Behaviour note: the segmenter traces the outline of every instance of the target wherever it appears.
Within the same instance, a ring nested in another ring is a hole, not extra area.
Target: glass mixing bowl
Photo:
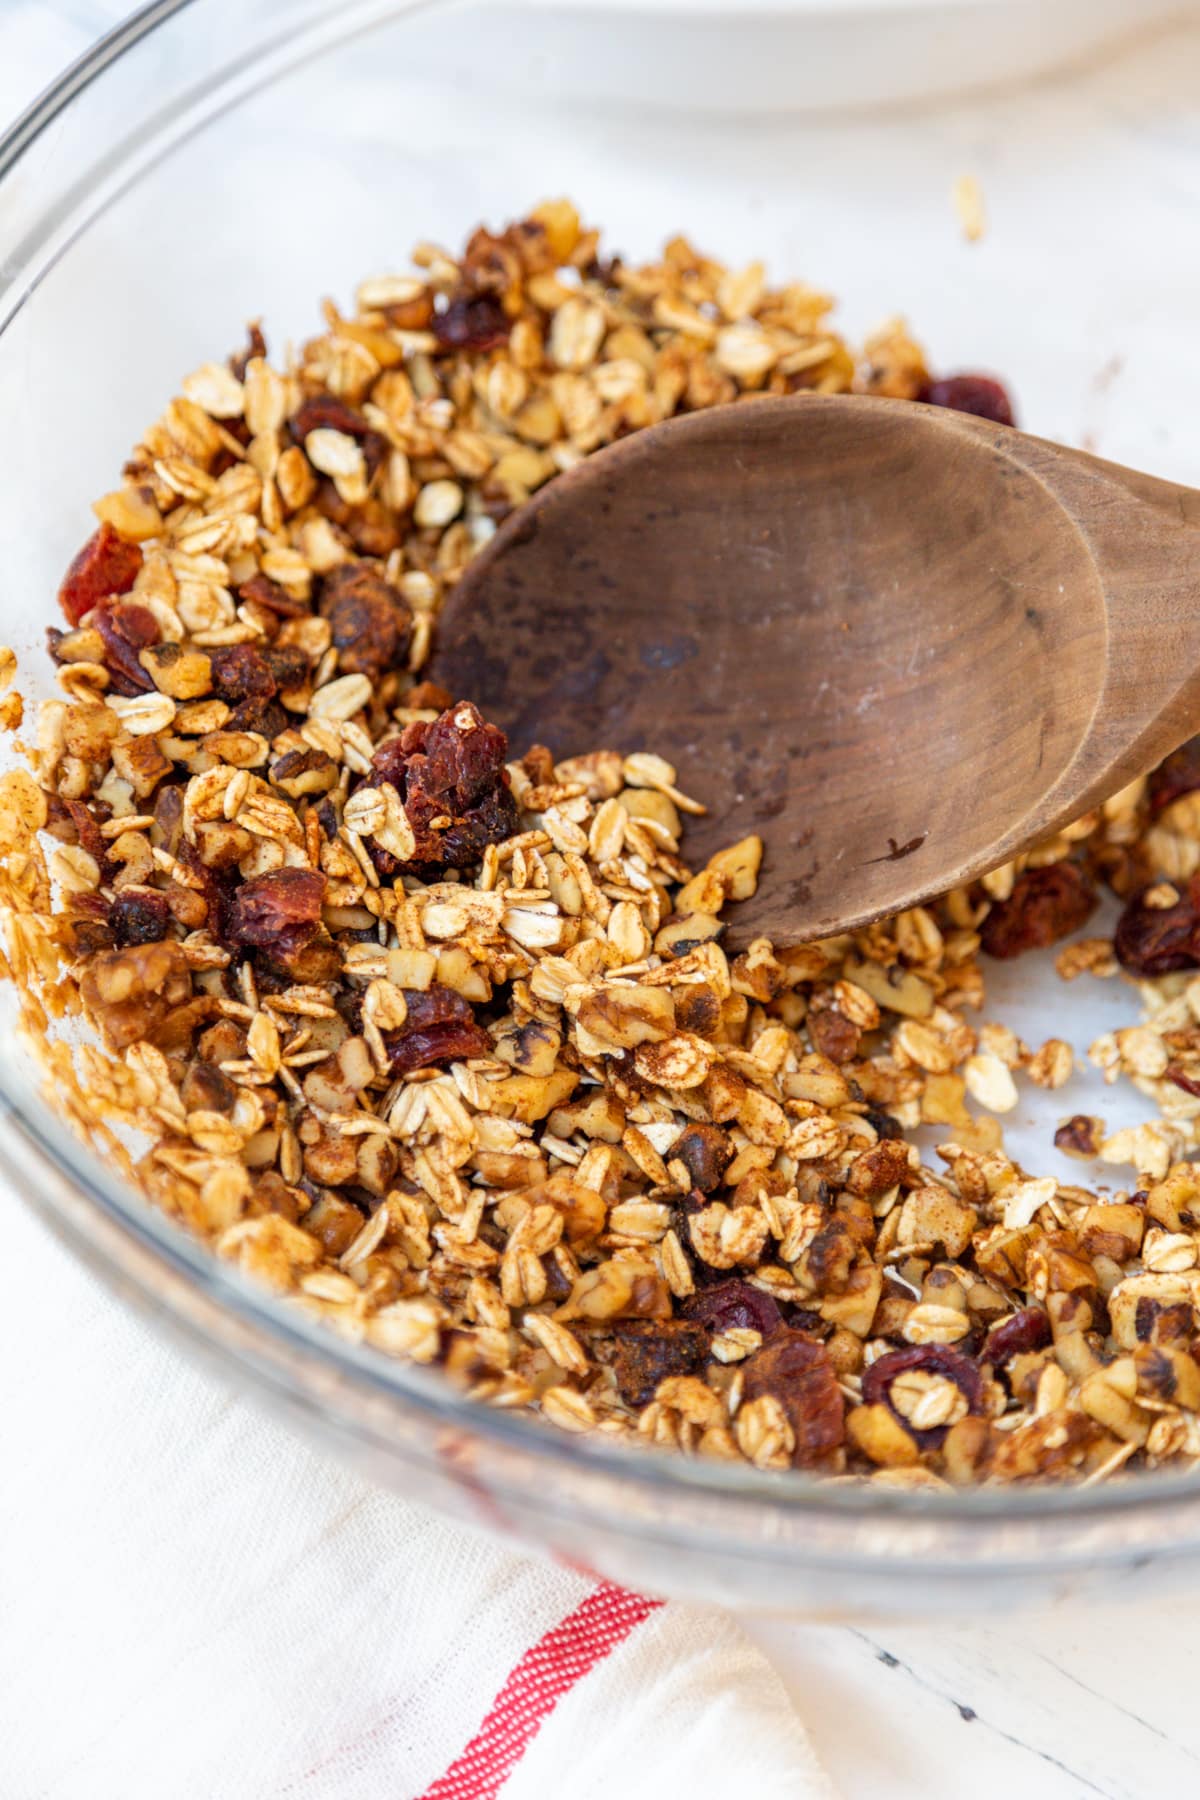
[[[519,215],[545,193],[570,192],[623,250],[643,256],[680,227],[736,262],[765,252],[777,271],[829,281],[855,302],[854,330],[898,304],[908,308],[946,361],[992,363],[1039,403],[1038,428],[1069,437],[1080,431],[1076,405],[1107,329],[1121,325],[1150,370],[1172,364],[1177,393],[1195,359],[1172,357],[1192,314],[1161,309],[1143,338],[1120,285],[1089,284],[1080,338],[1080,249],[1058,230],[1068,196],[1077,218],[1089,203],[1069,148],[1049,173],[1044,138],[1009,131],[1012,103],[864,121],[733,121],[592,107],[539,89],[536,32],[518,47],[531,77],[518,91],[496,78],[470,7],[278,0],[159,0],[94,48],[0,142],[0,528],[4,543],[0,635],[19,651],[27,697],[48,686],[49,664],[37,651],[59,576],[87,528],[89,498],[108,489],[127,449],[189,368],[240,343],[246,319],[263,315],[275,348],[315,326],[317,298],[402,261],[419,238],[459,242],[477,222]],[[464,1401],[433,1372],[404,1366],[324,1332],[210,1257],[103,1168],[42,1101],[29,1065],[0,1050],[0,1156],[13,1185],[100,1276],[225,1374],[368,1474],[471,1524],[632,1585],[739,1606],[838,1615],[1051,1600],[1200,1563],[1200,1477],[1161,1477],[1095,1490],[918,1494],[839,1486],[597,1444]],[[963,157],[995,143],[1029,173],[1027,201],[999,253],[958,243],[946,193]],[[1186,480],[1198,446],[1154,436],[1140,407],[1115,400],[1115,452]],[[1091,177],[1099,205],[1115,177],[1111,167]],[[1163,243],[1157,271],[1179,251]]]

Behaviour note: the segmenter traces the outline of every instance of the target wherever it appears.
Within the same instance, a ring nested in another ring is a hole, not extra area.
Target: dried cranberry
[[[373,682],[404,659],[411,636],[411,613],[399,592],[376,570],[360,562],[346,562],[334,568],[325,578],[321,586],[320,611],[330,622],[333,643],[339,651],[339,666],[343,673],[366,673]]]
[[[749,1329],[758,1331],[765,1341],[784,1323],[779,1307],[770,1295],[737,1277],[721,1280],[684,1300],[680,1308],[682,1317],[700,1324],[715,1336],[733,1329]]]
[[[485,352],[506,343],[511,329],[511,323],[494,292],[461,292],[450,297],[444,310],[436,314],[433,321],[433,332],[440,345],[449,350],[467,350]]]
[[[247,699],[270,700],[276,692],[276,682],[270,666],[260,650],[248,643],[217,647],[210,652],[213,688],[217,696],[228,702],[239,702]]]
[[[734,1146],[727,1133],[714,1125],[692,1124],[685,1129],[672,1147],[670,1154],[684,1163],[694,1187],[707,1195],[719,1187],[734,1154]]]
[[[800,1306],[792,1302],[785,1302],[781,1308],[784,1324],[801,1331],[814,1338],[821,1338],[830,1336],[831,1327],[818,1311]]]
[[[1147,794],[1151,815],[1155,817],[1174,801],[1200,788],[1200,737],[1194,737],[1172,752],[1148,777]]]
[[[493,1048],[487,1034],[477,1024],[448,1022],[405,1033],[398,1041],[394,1038],[388,1041],[390,1074],[405,1075],[417,1069],[487,1056]]]
[[[784,1327],[742,1365],[746,1401],[770,1394],[781,1404],[794,1433],[793,1466],[801,1467],[828,1465],[844,1439],[844,1400],[827,1348],[801,1331]]]
[[[970,1414],[982,1414],[984,1393],[983,1377],[977,1366],[962,1354],[944,1346],[926,1345],[886,1352],[865,1370],[862,1380],[862,1397],[865,1404],[884,1403],[922,1449],[938,1447],[946,1436],[948,1425],[918,1431],[891,1402],[890,1387],[897,1376],[911,1370],[919,1370],[951,1380],[965,1397]]]
[[[1099,1143],[1097,1133],[1099,1121],[1087,1115],[1078,1114],[1072,1116],[1056,1129],[1053,1140],[1056,1147],[1068,1154],[1091,1158],[1099,1153]]]
[[[930,381],[917,397],[928,404],[958,411],[1000,424],[1011,426],[1016,422],[1009,395],[1003,385],[993,378],[976,374],[961,374]]]
[[[111,525],[105,521],[76,555],[69,567],[58,593],[59,604],[70,625],[75,626],[102,599],[123,594],[131,590],[144,558],[139,547],[120,538]]]
[[[1036,1351],[1047,1345],[1051,1339],[1051,1328],[1046,1314],[1038,1307],[1024,1307],[992,1326],[985,1339],[980,1359],[998,1366],[1006,1364],[1014,1355]]]
[[[276,699],[259,696],[251,696],[237,704],[226,723],[225,729],[232,732],[255,732],[271,742],[289,728],[292,722],[283,707]]]
[[[411,756],[424,744],[428,726],[421,723],[408,726],[398,737],[387,738],[374,749],[370,767],[370,785],[390,784],[403,793],[407,768]]]
[[[1090,877],[1080,865],[1072,862],[1061,862],[1024,871],[1016,880],[1010,897],[994,905],[981,926],[981,945],[992,957],[1007,959],[1031,949],[1048,947],[1082,926],[1097,905],[1097,895]]]
[[[287,691],[299,689],[307,682],[310,672],[310,658],[298,645],[270,646],[262,653],[278,691]]]
[[[77,955],[89,955],[97,951],[111,949],[114,943],[113,934],[108,922],[108,903],[100,892],[89,892],[64,897],[65,917],[69,918],[72,945]]]
[[[400,735],[381,744],[373,756],[369,781],[376,785],[391,783],[399,791],[416,838],[416,848],[410,869],[465,868],[478,861],[486,845],[499,842],[515,833],[520,818],[504,765],[508,742],[503,732],[484,721],[474,705],[464,702],[445,710],[436,721],[411,723]],[[375,848],[371,851],[382,874],[394,875],[401,865]],[[434,822],[449,818],[447,825]]]
[[[1196,1097],[1200,1097],[1200,1077],[1191,1075],[1175,1064],[1169,1064],[1164,1073],[1164,1078],[1185,1092]]]
[[[158,890],[131,886],[118,891],[109,909],[108,919],[116,944],[123,946],[160,941],[168,936],[171,923],[171,914],[166,895]]]
[[[642,1407],[651,1401],[660,1382],[672,1376],[693,1374],[701,1367],[707,1354],[708,1333],[699,1326],[684,1320],[633,1320],[620,1321],[613,1329],[614,1344],[613,1368],[621,1397],[630,1407]]]
[[[375,496],[370,496],[355,508],[346,528],[352,543],[361,556],[384,560],[402,543],[402,534],[393,511]],[[367,457],[368,469],[373,472],[371,440],[364,440],[364,453]]]
[[[618,253],[605,258],[593,257],[584,272],[589,280],[596,282],[607,288],[616,287],[619,274],[624,266],[624,260]]]
[[[348,526],[354,514],[354,506],[342,496],[333,480],[328,477],[322,477],[318,482],[313,503],[323,517],[343,529]]]
[[[248,327],[248,342],[244,349],[230,358],[230,367],[232,372],[239,381],[244,381],[250,359],[264,359],[268,353],[265,339],[257,321],[252,321]]]
[[[107,855],[107,843],[100,830],[100,823],[85,802],[64,798],[61,802],[73,825],[77,842],[96,862],[102,884],[112,879],[113,870]],[[107,817],[108,808],[103,806],[102,810]]]
[[[307,603],[292,596],[286,588],[259,572],[239,586],[238,593],[241,600],[254,603],[282,618],[305,616],[310,610]]]
[[[93,622],[105,644],[104,661],[109,673],[111,690],[127,697],[152,690],[155,683],[139,661],[139,651],[159,641],[160,629],[154,614],[138,602],[107,598],[97,603],[93,613]]]
[[[496,726],[486,723],[473,705],[466,703],[443,712],[426,730],[423,767],[409,773],[410,785],[415,777],[432,795],[452,801],[454,810],[465,811],[490,796],[503,772],[508,747],[506,735]]]
[[[395,1075],[406,1074],[423,1067],[489,1055],[492,1050],[491,1038],[475,1021],[470,1003],[462,996],[434,981],[428,989],[406,991],[407,1015],[405,1025],[398,1031],[385,1034],[384,1041],[388,1051],[390,1072]]]
[[[861,1034],[859,1028],[835,1008],[828,1007],[809,1013],[807,1024],[810,1040],[815,1051],[837,1064],[844,1064],[854,1060],[860,1050]]]
[[[357,439],[365,437],[371,429],[362,415],[331,393],[321,393],[305,398],[287,423],[293,436],[300,444],[313,431],[319,429],[331,429]]]
[[[235,885],[233,872],[219,871],[204,862],[195,846],[182,836],[177,841],[173,852],[197,884],[192,891],[200,894],[205,903],[207,928],[220,940],[228,940],[228,923]]]
[[[325,886],[325,876],[316,870],[288,867],[251,878],[237,889],[228,908],[227,934],[234,944],[288,950],[301,947],[313,937],[319,926]]]
[[[1174,905],[1156,908],[1145,903],[1148,889],[1142,889],[1130,899],[1119,920],[1113,939],[1114,950],[1121,965],[1137,975],[1154,976],[1200,965],[1200,876],[1193,876]]]

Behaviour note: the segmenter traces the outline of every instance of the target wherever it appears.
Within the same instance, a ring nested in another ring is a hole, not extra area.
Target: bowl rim
[[[32,1075],[19,1075],[13,1058],[0,1057],[0,1125],[18,1132],[28,1147],[90,1204],[103,1224],[149,1255],[169,1274],[249,1327],[279,1352],[304,1351],[366,1396],[400,1403],[422,1414],[431,1427],[459,1427],[478,1438],[579,1475],[600,1475],[656,1493],[759,1505],[795,1516],[931,1525],[954,1524],[984,1534],[989,1525],[1127,1518],[1132,1512],[1163,1511],[1200,1498],[1200,1465],[1190,1471],[1141,1473],[1107,1484],[915,1489],[814,1477],[802,1471],[767,1472],[744,1464],[650,1452],[641,1446],[559,1431],[534,1414],[500,1409],[456,1392],[439,1371],[391,1358],[368,1344],[349,1342],[231,1267],[120,1179],[48,1103]],[[87,89],[149,36],[192,8],[197,0],[150,0],[75,59],[0,136],[0,195],[31,147]],[[440,4],[440,0],[394,0],[384,9],[377,0],[356,0],[335,8],[344,23],[364,29]],[[314,41],[305,51],[305,30],[316,39],[333,1],[293,34],[285,71],[301,66],[322,47]],[[24,309],[38,282],[26,282],[14,308],[0,320],[0,337]],[[23,266],[0,267],[0,299],[25,278]],[[215,85],[211,76],[186,92],[176,114]],[[250,62],[279,48],[274,36],[250,51]],[[220,73],[248,68],[244,49]],[[647,1520],[637,1519],[629,1528],[645,1535]],[[189,134],[174,136],[165,154]]]

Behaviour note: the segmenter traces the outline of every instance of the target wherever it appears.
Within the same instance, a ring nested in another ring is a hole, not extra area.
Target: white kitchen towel
[[[657,1602],[519,1557],[355,1479],[194,1368],[100,1289],[8,1192],[0,1192],[0,1393],[0,1792],[5,1800],[606,1800],[652,1800],[674,1792],[694,1800],[831,1800],[833,1790],[777,1677],[732,1621],[716,1612]]]

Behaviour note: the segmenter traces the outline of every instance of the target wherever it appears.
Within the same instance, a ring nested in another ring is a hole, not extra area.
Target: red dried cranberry
[[[230,358],[230,367],[232,372],[239,381],[244,381],[249,361],[253,359],[264,359],[268,353],[265,339],[257,321],[252,321],[248,327],[248,342],[244,349]]]
[[[506,735],[497,727],[485,722],[473,704],[465,703],[446,710],[428,727],[424,747],[425,763],[422,769],[410,772],[410,783],[415,775],[432,794],[452,801],[455,810],[465,811],[490,795],[503,772],[508,747]]]
[[[464,702],[447,709],[434,723],[417,722],[406,727],[399,737],[382,743],[373,756],[369,781],[375,785],[390,783],[398,789],[417,841],[409,869],[464,868],[478,861],[486,845],[500,842],[514,833],[520,819],[504,765],[508,746],[504,732],[484,721],[474,705]],[[373,848],[375,862],[384,875],[394,875],[401,865]],[[448,826],[433,822],[449,817]]]
[[[326,879],[320,872],[304,868],[284,868],[249,879],[237,889],[228,908],[227,935],[234,944],[275,949],[282,945],[289,949],[297,948],[309,941],[319,927]]]
[[[1185,1092],[1193,1096],[1200,1097],[1200,1077],[1190,1075],[1176,1064],[1169,1064],[1164,1073],[1164,1078]]]
[[[320,611],[330,622],[333,644],[339,649],[339,667],[343,673],[365,673],[374,682],[405,658],[411,635],[411,613],[398,590],[366,563],[346,562],[334,568],[325,578],[321,586]]]
[[[814,1338],[824,1338],[830,1335],[830,1327],[818,1311],[800,1306],[792,1302],[784,1302],[781,1309],[784,1324],[803,1332]]]
[[[210,652],[213,688],[218,697],[230,703],[251,699],[270,700],[276,692],[276,682],[270,666],[260,650],[248,643],[216,647]]]
[[[444,310],[436,314],[433,321],[433,332],[440,345],[449,350],[467,350],[485,352],[506,343],[512,325],[495,294],[488,292],[477,293],[461,292],[451,297]]]
[[[282,618],[303,617],[310,609],[307,603],[292,596],[286,588],[259,572],[239,586],[238,593],[241,600],[254,603]]]
[[[636,1320],[620,1321],[613,1329],[614,1345],[613,1368],[620,1394],[627,1405],[640,1408],[651,1401],[660,1382],[672,1376],[694,1374],[702,1365],[707,1354],[708,1334],[698,1325],[682,1320]]]
[[[476,1024],[448,1022],[413,1031],[406,1031],[400,1039],[388,1038],[389,1070],[392,1075],[406,1075],[418,1069],[487,1056],[491,1052],[492,1044],[485,1031]]]
[[[109,673],[111,690],[127,697],[152,690],[154,683],[139,661],[139,650],[160,641],[160,628],[154,614],[139,602],[105,598],[93,610],[93,622],[105,644],[104,661]]]
[[[341,528],[346,529],[354,515],[354,508],[351,503],[343,498],[333,480],[328,477],[322,477],[318,482],[313,503],[322,516]]]
[[[399,736],[386,739],[374,750],[370,767],[370,785],[392,784],[403,795],[407,767],[411,756],[424,745],[428,730],[427,723],[419,722],[406,727]]]
[[[112,879],[113,869],[107,855],[108,846],[100,831],[100,823],[85,802],[71,799],[62,799],[61,804],[69,816],[74,827],[77,842],[95,861],[100,873],[101,882],[105,883]],[[108,809],[99,802],[95,802],[107,817]]]
[[[369,476],[373,476],[388,452],[388,441],[370,426],[362,415],[332,394],[322,393],[306,398],[289,421],[289,429],[294,439],[302,446],[309,433],[317,429],[332,429],[351,437],[360,443]]]
[[[698,1123],[687,1126],[673,1146],[669,1154],[684,1163],[694,1187],[707,1194],[718,1188],[734,1155],[734,1146],[727,1133],[713,1125]]]
[[[1016,422],[1008,393],[1000,382],[991,377],[968,373],[930,381],[917,397],[928,404],[954,410],[1011,427]]]
[[[126,593],[131,589],[143,562],[143,556],[139,547],[120,538],[111,525],[105,521],[76,555],[69,567],[58,593],[59,604],[70,625],[75,626],[101,599]]]
[[[307,681],[310,671],[310,658],[298,645],[270,646],[262,653],[278,691],[288,691],[301,688]]]
[[[238,703],[226,722],[225,729],[232,732],[256,732],[270,742],[291,727],[292,721],[278,700],[252,696]]]
[[[984,1393],[983,1378],[977,1366],[962,1354],[944,1346],[924,1345],[887,1352],[869,1366],[862,1376],[862,1397],[865,1404],[885,1404],[921,1448],[934,1448],[941,1444],[950,1428],[946,1425],[918,1431],[891,1402],[890,1392],[893,1381],[902,1373],[917,1369],[949,1379],[960,1389],[972,1414],[982,1414]]]
[[[1200,737],[1194,737],[1172,752],[1148,777],[1147,794],[1151,815],[1155,817],[1174,801],[1200,788]]]
[[[288,422],[293,437],[300,443],[313,431],[319,429],[331,429],[357,439],[364,437],[371,429],[362,415],[331,393],[320,393],[304,399]]]
[[[1099,1151],[1099,1142],[1097,1132],[1099,1121],[1087,1115],[1075,1114],[1056,1129],[1053,1140],[1056,1147],[1065,1153],[1086,1157],[1095,1157]]]
[[[118,891],[109,909],[108,920],[115,942],[120,946],[158,942],[169,935],[171,915],[166,895],[155,889],[130,886]]]
[[[230,871],[217,871],[204,863],[195,847],[184,836],[178,843],[175,853],[183,866],[195,880],[196,885],[192,891],[200,894],[205,904],[207,929],[220,941],[229,943],[227,925],[235,884],[235,873]]]
[[[861,1036],[859,1028],[835,1008],[828,1007],[810,1012],[807,1021],[808,1032],[814,1050],[838,1065],[853,1061],[859,1053]]]
[[[73,949],[79,956],[113,948],[114,944],[113,934],[108,922],[108,905],[101,893],[90,892],[65,897],[66,912],[64,916],[69,917]]]
[[[1122,966],[1138,975],[1155,976],[1200,965],[1200,876],[1193,876],[1174,904],[1165,908],[1146,905],[1147,889],[1142,889],[1130,899],[1119,920],[1113,939],[1114,950]]]
[[[751,1329],[759,1332],[766,1341],[783,1323],[779,1307],[770,1295],[737,1277],[723,1280],[690,1296],[683,1301],[679,1311],[684,1318],[702,1324],[712,1335],[719,1335],[732,1329]]]
[[[476,1022],[470,1004],[463,996],[435,981],[426,991],[406,990],[407,1016],[405,1024],[399,1031],[385,1034],[390,1072],[395,1075],[407,1074],[419,1068],[490,1055],[492,1048],[491,1038]]]
[[[1051,1341],[1051,1328],[1046,1314],[1037,1307],[1023,1307],[991,1327],[983,1344],[981,1360],[1001,1367],[1017,1354],[1033,1352],[1046,1346]]]
[[[745,1400],[771,1395],[782,1405],[796,1439],[791,1461],[795,1467],[828,1466],[844,1438],[844,1400],[827,1348],[802,1332],[784,1326],[743,1365]]]
[[[1048,947],[1082,926],[1097,905],[1097,895],[1091,879],[1080,865],[1072,862],[1061,862],[1024,871],[1016,880],[1009,898],[994,905],[981,926],[981,945],[991,956],[1005,960],[1031,949]]]

